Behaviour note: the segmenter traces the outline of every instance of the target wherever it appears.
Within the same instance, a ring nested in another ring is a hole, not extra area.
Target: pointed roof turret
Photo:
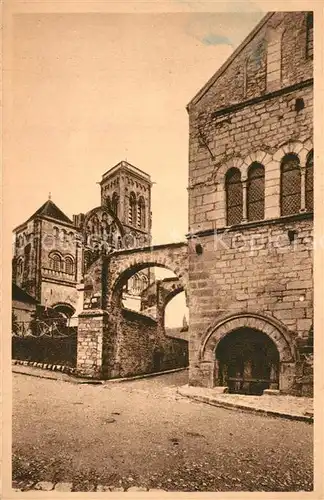
[[[57,220],[60,221],[72,224],[73,223],[57,206],[51,199],[49,196],[49,199],[29,218],[29,221],[37,216],[47,216]]]

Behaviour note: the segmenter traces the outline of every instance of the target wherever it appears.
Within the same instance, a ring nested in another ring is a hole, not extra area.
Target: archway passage
[[[75,310],[71,305],[67,304],[58,304],[54,306],[53,307],[54,311],[63,317],[67,319],[71,318],[73,315],[75,311]]]
[[[230,393],[261,395],[266,388],[278,389],[279,385],[279,353],[277,348],[273,341],[265,334],[261,331],[249,328],[240,328],[226,335],[218,344],[215,355],[218,368],[218,385],[227,386]]]

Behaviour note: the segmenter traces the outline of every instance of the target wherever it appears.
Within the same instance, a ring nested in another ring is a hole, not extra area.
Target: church
[[[149,175],[126,161],[122,161],[102,175],[100,204],[87,212],[73,215],[73,221],[58,207],[50,197],[39,209],[24,222],[14,229],[15,241],[13,263],[13,284],[34,299],[38,304],[51,309],[67,318],[76,318],[83,307],[83,277],[93,262],[101,255],[106,255],[117,249],[141,248],[149,245],[151,241],[151,189],[152,183]],[[137,296],[152,283],[153,270],[145,269],[131,278],[124,289],[124,298]]]

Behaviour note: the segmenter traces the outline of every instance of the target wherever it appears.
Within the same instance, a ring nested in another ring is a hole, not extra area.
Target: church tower
[[[118,218],[124,228],[129,240],[133,239],[133,241],[125,242],[125,246],[144,246],[150,244],[151,238],[151,188],[152,184],[150,176],[141,170],[125,161],[122,161],[102,175],[101,183],[101,206],[109,206]]]

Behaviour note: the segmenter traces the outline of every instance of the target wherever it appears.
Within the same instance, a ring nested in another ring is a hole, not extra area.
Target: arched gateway
[[[187,340],[179,338],[166,337],[161,315],[154,319],[144,313],[133,311],[123,307],[122,298],[124,286],[131,277],[147,268],[162,267],[171,270],[178,279],[175,288],[170,291],[161,306],[163,313],[166,303],[177,293],[186,289],[188,274],[187,244],[182,242],[165,245],[159,245],[135,249],[114,251],[101,262],[97,261],[90,267],[84,282],[90,284],[86,303],[91,306],[79,315],[78,332],[78,348],[77,367],[78,373],[88,377],[103,378],[123,377],[156,371],[187,366],[188,352]]]
[[[296,354],[294,345],[287,331],[277,321],[272,318],[262,316],[252,313],[242,313],[219,320],[210,327],[203,338],[199,354],[199,362],[210,367],[210,386],[227,386],[230,392],[261,395],[265,389],[279,389],[283,392],[287,392],[293,383],[292,373],[296,360]]]

